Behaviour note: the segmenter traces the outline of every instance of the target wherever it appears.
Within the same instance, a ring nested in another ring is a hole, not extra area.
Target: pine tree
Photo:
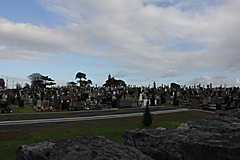
[[[152,123],[152,115],[149,110],[149,103],[147,103],[147,105],[145,109],[145,111],[143,117],[143,122],[144,126],[150,126]]]

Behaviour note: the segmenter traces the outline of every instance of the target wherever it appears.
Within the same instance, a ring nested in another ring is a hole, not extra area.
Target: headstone
[[[112,96],[110,95],[111,96],[106,96],[106,104],[111,105],[112,105]]]
[[[54,102],[54,108],[59,109],[60,104],[59,106],[59,100],[55,99]]]
[[[57,100],[58,98],[58,96],[56,92],[54,95],[54,100]]]
[[[203,106],[204,105],[208,105],[208,101],[207,98],[204,98],[202,101]]]
[[[156,105],[155,102],[155,98],[153,97],[152,96],[150,106],[155,106]]]
[[[7,108],[8,105],[6,101],[0,101],[0,108]]]
[[[11,97],[8,97],[7,100],[7,104],[9,105],[13,104],[11,102]]]
[[[28,103],[31,104],[33,103],[33,98],[29,98]]]
[[[62,103],[62,109],[68,109],[69,108],[69,104],[68,100],[63,100]]]
[[[215,98],[212,98],[210,103],[213,104],[217,104],[219,101],[217,97],[213,97]]]
[[[128,107],[132,107],[132,100],[122,100],[124,99],[120,100],[120,107],[124,108]]]
[[[25,94],[25,100],[29,101],[27,100],[29,100],[29,95],[27,94]]]
[[[85,93],[81,95],[81,101],[86,101],[88,97],[88,95],[89,94]]]
[[[106,104],[106,98],[102,98],[102,102],[100,103],[105,104]]]
[[[42,102],[41,100],[37,100],[37,107],[41,107],[42,105],[41,101]]]
[[[139,96],[139,101],[142,101],[143,100],[143,96],[141,92]]]
[[[191,107],[194,109],[199,109],[201,107],[198,99],[192,99],[191,102]]]
[[[98,96],[97,99],[97,104],[100,104],[100,96]]]
[[[71,100],[72,103],[70,104],[72,104],[71,107],[74,107],[74,105],[76,97],[75,97],[73,93],[71,97],[70,96]]]
[[[2,96],[2,100],[1,98],[2,101],[7,101],[7,97],[4,93]]]
[[[19,107],[22,107],[23,109],[24,105],[24,100],[19,100]]]
[[[44,109],[49,108],[49,101],[48,100],[44,100],[43,102],[42,100],[42,104],[43,108],[46,108]]]
[[[125,95],[125,100],[131,100],[131,96],[128,94]]]
[[[143,102],[143,106],[147,106],[148,100],[149,99],[144,99]]]

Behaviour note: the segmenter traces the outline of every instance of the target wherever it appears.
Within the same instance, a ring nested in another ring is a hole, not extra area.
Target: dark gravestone
[[[8,105],[6,101],[0,101],[0,108],[7,108]]]
[[[178,93],[174,92],[173,100],[173,104],[174,106],[178,106],[179,105],[179,101],[177,99],[177,94]]]
[[[106,104],[106,98],[103,98],[101,103],[104,104]]]
[[[11,104],[14,104],[16,99],[15,98],[11,98]]]
[[[59,109],[60,105],[59,102],[61,101],[56,99],[54,101],[54,108]]]
[[[194,109],[200,109],[201,107],[200,103],[198,99],[192,99],[191,102],[191,108]]]
[[[155,99],[156,98],[152,97],[150,103],[151,101],[150,106],[155,106]]]
[[[106,96],[106,104],[111,105],[112,105],[112,96]]]
[[[235,107],[238,108],[240,107],[240,99],[239,98],[235,100]]]
[[[62,105],[62,109],[64,109],[64,110],[69,108],[69,104],[68,100],[63,100]]]
[[[44,99],[44,92],[41,92],[41,101],[45,100]]]
[[[7,99],[7,104],[9,105],[13,104],[11,102],[11,98],[9,96]]]
[[[95,108],[95,110],[101,110],[101,106],[100,105],[96,105]]]
[[[81,97],[79,96],[77,96],[77,101],[78,103],[81,102]]]
[[[101,99],[98,95],[97,100],[97,104],[100,104],[100,99]]]
[[[166,102],[166,97],[165,99],[164,94],[161,94],[161,104],[165,104]]]
[[[89,94],[85,93],[81,95],[81,101],[86,101],[87,97],[88,99],[88,95]]]
[[[115,108],[119,108],[120,106],[120,99],[115,99],[112,103],[112,107]]]
[[[125,100],[121,99],[120,102],[120,107],[123,108],[132,107],[132,100],[127,100],[123,99]]]
[[[24,100],[19,100],[19,107],[22,107],[23,109],[24,105]]]

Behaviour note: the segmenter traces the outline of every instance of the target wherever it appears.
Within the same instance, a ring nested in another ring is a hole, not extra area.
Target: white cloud
[[[193,79],[193,80],[189,82],[190,85],[197,84],[201,84],[206,86],[208,84],[212,83],[214,87],[215,86],[218,86],[223,85],[223,87],[226,83],[227,86],[238,86],[240,85],[240,81],[239,78],[228,78],[225,76],[216,76],[212,77],[208,76],[199,76],[201,77],[197,77]]]
[[[43,61],[49,57],[56,57],[61,55],[76,54],[89,57],[104,58],[113,61],[115,65],[126,68],[146,71],[147,70],[159,71],[162,77],[177,76],[188,72],[212,70],[217,68],[226,72],[238,72],[240,56],[239,52],[240,46],[238,43],[240,40],[240,19],[238,18],[240,13],[240,1],[236,0],[228,1],[199,1],[195,0],[175,1],[177,0],[170,1],[168,5],[161,7],[161,2],[169,2],[167,1],[146,1],[153,4],[144,5],[145,0],[111,0],[92,1],[84,0],[37,0],[45,9],[66,18],[66,26],[61,26],[57,25],[53,28],[48,28],[44,26],[36,26],[32,24],[16,23],[11,22],[5,19],[0,18],[0,61]],[[181,73],[177,70],[181,69]]]
[[[123,78],[130,75],[131,74],[129,70],[123,70],[121,71],[120,71],[112,76],[116,77]]]
[[[177,70],[169,70],[169,71],[165,73],[162,77],[162,78],[171,77],[180,76],[181,74],[181,72]]]

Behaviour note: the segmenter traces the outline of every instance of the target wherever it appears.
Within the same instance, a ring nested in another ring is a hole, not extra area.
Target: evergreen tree
[[[152,123],[152,118],[153,120],[152,115],[149,110],[149,102],[148,102],[146,107],[145,110],[143,117],[143,122],[144,126],[150,126]]]

